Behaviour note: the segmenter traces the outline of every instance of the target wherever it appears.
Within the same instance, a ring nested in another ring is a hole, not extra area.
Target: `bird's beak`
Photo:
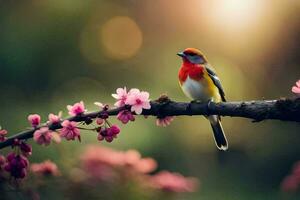
[[[183,52],[180,52],[176,54],[181,57],[185,57],[185,54]]]

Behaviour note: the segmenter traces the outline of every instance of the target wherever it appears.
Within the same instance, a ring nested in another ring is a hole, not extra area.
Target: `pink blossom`
[[[117,151],[106,147],[96,146],[89,146],[83,154],[82,153],[81,160],[84,168],[88,174],[95,178],[110,178],[118,172],[131,174],[135,176],[138,175],[142,175],[146,173],[149,173],[156,169],[157,165],[156,161],[151,158],[142,158],[139,152],[135,150],[129,150],[124,152],[122,151]]]
[[[27,172],[26,170],[29,164],[29,162],[27,158],[21,155],[20,155],[13,153],[9,153],[6,158],[7,163],[5,164],[4,169],[8,172],[9,172],[11,176],[17,179],[18,178],[23,178],[26,176]]]
[[[109,128],[108,135],[112,135],[112,136],[116,135],[120,133],[120,129],[117,125],[113,125]]]
[[[2,178],[2,174],[4,166],[5,166],[6,160],[4,156],[2,155],[0,155],[0,178]]]
[[[16,138],[13,141],[12,146],[13,148],[18,147],[21,152],[19,153],[23,153],[21,154],[27,157],[31,155],[32,153],[32,147],[31,145],[26,143],[25,140],[21,140]]]
[[[107,142],[111,142],[113,141],[113,137],[109,136],[108,133],[108,128],[102,127],[101,127],[98,132],[97,140],[98,139],[100,141],[104,140],[104,138]]]
[[[294,192],[298,189],[299,185],[299,181],[295,176],[291,175],[290,175],[286,177],[285,177],[281,184],[281,190],[285,192]]]
[[[104,119],[100,118],[96,118],[96,123],[99,125],[104,125],[102,124],[106,121]]]
[[[135,170],[141,173],[145,173],[144,174],[153,172],[157,167],[157,163],[154,159],[150,158],[145,158],[141,159],[136,163],[135,164],[133,167]]]
[[[292,170],[292,174],[299,179],[299,184],[300,182],[300,161],[299,161],[295,163]]]
[[[120,167],[124,164],[123,155],[123,154],[113,150],[109,148],[98,146],[88,146],[84,152],[81,156],[81,160],[83,167],[84,171],[93,179],[110,180],[114,178],[115,174],[114,168],[116,167]]]
[[[4,165],[6,161],[5,157],[2,155],[0,155],[0,166]]]
[[[40,124],[41,118],[38,114],[32,114],[28,116],[28,119],[29,123],[33,126],[31,127],[36,127]]]
[[[136,164],[141,158],[141,154],[136,150],[129,150],[125,152],[125,163],[126,165],[130,165],[132,166]]]
[[[58,169],[56,164],[49,160],[47,160],[41,163],[37,163],[31,164],[31,171],[36,174],[38,175],[51,176],[56,176],[60,175],[60,173]]]
[[[112,166],[110,167],[120,166],[124,165],[124,155],[122,152],[116,151],[112,149],[107,147],[101,146],[89,145],[84,152],[81,157],[81,160],[85,162],[100,163],[102,164]]]
[[[4,166],[6,162],[6,158],[2,155],[0,155],[0,179],[2,177],[2,173],[1,173],[3,169],[3,165]]]
[[[106,138],[102,135],[104,134],[99,132],[98,137],[97,135],[97,139],[100,141],[102,141]]]
[[[290,174],[284,178],[281,184],[281,190],[285,192],[294,192],[300,188],[300,161],[299,161],[295,163]]]
[[[67,120],[66,120],[64,121],[63,121],[61,125],[62,125],[63,128],[62,128],[60,132],[60,136],[66,138],[68,140],[75,140],[76,136],[80,142],[80,131],[76,126],[76,122],[71,121]]]
[[[118,121],[119,120],[124,124],[126,124],[130,121],[135,121],[135,117],[133,116],[132,112],[131,112],[127,110],[122,110],[124,111],[120,111],[117,116]]]
[[[81,101],[79,102],[74,104],[73,106],[69,105],[67,106],[68,112],[69,110],[69,115],[74,116],[79,115],[85,112],[85,107],[83,101]]]
[[[32,154],[32,146],[28,144],[23,141],[22,141],[19,146],[21,151],[24,156],[28,156]]]
[[[143,109],[150,109],[151,107],[149,97],[149,93],[144,91],[140,92],[140,90],[136,89],[131,89],[128,94],[128,96],[125,102],[125,104],[130,105],[131,107],[131,111],[136,113],[137,114],[141,114]]]
[[[115,139],[113,138],[117,138],[117,136],[120,132],[120,128],[116,125],[112,125],[112,126],[108,128],[102,127],[98,132],[98,138],[96,138],[100,141],[104,140],[104,138],[107,142],[111,142]]]
[[[44,127],[40,128],[41,129],[35,131],[33,135],[33,138],[38,144],[43,145],[43,144],[47,146],[48,145],[50,144],[52,137],[52,131],[47,127]]]
[[[50,113],[48,117],[49,121],[47,122],[53,124],[61,122],[60,121],[62,116],[62,112],[58,112],[60,113],[57,115]]]
[[[116,99],[118,101],[114,104],[116,107],[120,107],[124,106],[127,99],[127,95],[128,95],[126,87],[122,88],[118,88],[116,91],[116,94],[112,94],[112,97]]]
[[[6,135],[8,133],[7,130],[1,129],[0,127],[0,142],[2,142],[6,140],[5,134]]]
[[[296,83],[296,85],[292,87],[292,92],[298,96],[300,96],[300,81],[299,79]]]
[[[149,173],[153,171],[157,168],[157,164],[155,160],[151,158],[142,158],[139,152],[135,150],[129,150],[125,152],[124,153],[124,161],[126,166],[137,172],[144,174]]]
[[[175,116],[167,116],[163,118],[157,118],[156,123],[157,126],[161,126],[165,127],[171,124],[172,121],[174,120]]]
[[[164,172],[159,172],[159,173],[151,177],[151,181],[153,186],[159,189],[171,192],[175,192],[179,193],[184,192],[193,192],[196,190],[198,183],[197,179],[195,178],[187,178],[181,175],[182,174],[167,172],[169,171],[162,171]]]
[[[19,146],[21,142],[18,138],[15,138],[13,141],[12,146],[13,148]]]

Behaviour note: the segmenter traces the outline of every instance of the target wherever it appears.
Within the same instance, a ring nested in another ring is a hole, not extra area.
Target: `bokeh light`
[[[139,27],[134,20],[128,17],[124,16],[118,16],[110,19],[105,23],[101,29],[101,42],[105,48],[108,56],[112,58],[119,59],[126,59],[131,57],[135,55],[141,46],[143,38],[142,33]]]
[[[256,0],[224,0],[220,1],[212,1],[211,10],[210,12],[214,19],[213,23],[221,28],[222,28],[228,31],[234,31],[247,28],[251,28],[249,26],[255,22],[260,16],[262,9],[262,1]]]

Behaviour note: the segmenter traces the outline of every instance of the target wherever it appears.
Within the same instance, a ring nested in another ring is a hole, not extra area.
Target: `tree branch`
[[[253,101],[233,102],[211,103],[209,104],[192,102],[194,103],[176,102],[168,100],[162,101],[151,101],[151,109],[147,110],[143,110],[143,115],[149,115],[156,116],[161,118],[167,116],[175,116],[186,115],[190,116],[195,115],[217,115],[235,117],[240,117],[252,119],[255,122],[270,119],[276,120],[300,122],[300,98],[296,99],[290,99],[268,100]],[[43,125],[36,128],[21,132],[8,138],[6,141],[0,143],[0,149],[12,145],[14,139],[27,139],[32,138],[35,130],[48,125]],[[67,120],[79,122],[83,122],[89,119],[93,119],[101,115],[104,111],[99,111],[97,112],[92,112],[73,117],[67,118]],[[125,107],[107,110],[106,112],[111,116],[117,115],[119,111],[126,109]],[[60,124],[49,125],[49,129],[54,130],[62,128]]]

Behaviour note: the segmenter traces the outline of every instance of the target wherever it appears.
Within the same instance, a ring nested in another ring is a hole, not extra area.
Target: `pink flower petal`
[[[29,123],[33,126],[31,127],[36,127],[40,124],[41,118],[38,114],[32,114],[28,116],[28,119]]]
[[[142,101],[147,101],[149,98],[149,93],[147,92],[142,91],[140,94],[140,97]]]
[[[114,106],[119,107],[120,107],[124,106],[125,102],[124,102],[120,100],[118,101],[114,104]]]
[[[143,109],[150,109],[151,107],[150,102],[144,102],[142,106],[143,106]]]
[[[296,85],[299,89],[300,87],[300,81],[299,79],[296,83]]]
[[[122,88],[118,88],[116,91],[116,94],[112,94],[112,97],[116,99],[118,101],[114,104],[116,107],[120,107],[125,105],[125,102],[128,96],[127,92],[126,87]]]
[[[76,136],[80,141],[80,131],[76,126],[76,122],[65,120],[62,124],[63,127],[60,131],[60,136],[66,138],[68,140],[75,140]]]
[[[171,124],[171,123],[174,119],[176,117],[172,116],[166,116],[165,118],[159,119],[159,117],[156,121],[156,125],[158,126],[162,126],[165,127]]]
[[[67,107],[68,110],[70,115],[73,116],[79,115],[85,112],[86,111],[85,108],[83,101],[78,102],[80,103],[75,103],[73,106],[69,105]]]
[[[292,92],[296,94],[300,94],[300,88],[295,86],[292,87]]]
[[[134,105],[136,102],[136,97],[133,95],[129,95],[131,96],[128,96],[125,102],[125,104],[130,105]]]
[[[135,95],[140,93],[140,90],[136,88],[131,89],[128,93],[130,95]]]
[[[41,145],[49,145],[51,141],[52,137],[52,131],[47,128],[49,127],[44,127],[40,128],[41,129],[35,131],[33,137],[36,142]]]
[[[118,88],[116,91],[118,96],[120,96],[127,95],[127,91],[126,87],[122,88]]]
[[[56,123],[60,122],[62,113],[60,111],[58,115],[56,115],[51,113],[48,115],[48,119],[49,121],[47,122],[54,124],[52,123]]]
[[[141,114],[143,109],[141,105],[134,105],[131,107],[131,111],[134,112],[139,115],[140,114]]]
[[[31,171],[36,174],[40,175],[49,176],[49,175],[56,176],[60,175],[60,173],[55,163],[54,163],[49,160],[48,160],[41,163],[35,163],[31,164]]]

